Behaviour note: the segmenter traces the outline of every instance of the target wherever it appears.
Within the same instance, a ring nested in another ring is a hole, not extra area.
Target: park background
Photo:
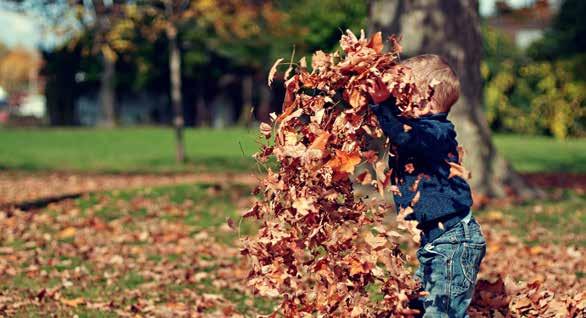
[[[458,128],[459,139],[468,151],[463,164],[472,171],[477,214],[489,232],[489,254],[480,277],[494,282],[497,275],[521,282],[537,282],[563,299],[585,290],[586,162],[586,60],[584,31],[585,2],[577,0],[443,1],[346,0],[254,1],[250,0],[104,1],[2,0],[0,4],[0,191],[0,314],[44,316],[46,312],[84,316],[153,315],[163,316],[199,312],[212,316],[251,315],[270,312],[275,300],[253,296],[245,286],[246,268],[238,253],[237,236],[253,233],[256,225],[239,217],[252,203],[251,191],[260,172],[251,155],[259,148],[257,126],[275,112],[279,114],[283,97],[283,70],[278,71],[271,87],[267,85],[268,70],[277,58],[311,59],[312,52],[337,50],[339,38],[345,30],[402,34],[405,58],[422,52],[442,54],[454,66],[463,83],[463,95],[451,117]],[[226,223],[228,217],[240,223],[237,232]],[[514,259],[512,267],[498,259]]]

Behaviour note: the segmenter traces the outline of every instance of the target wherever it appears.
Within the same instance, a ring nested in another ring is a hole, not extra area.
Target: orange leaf
[[[76,228],[72,227],[67,227],[58,233],[58,235],[57,235],[59,239],[66,239],[75,236],[76,232]]]
[[[376,238],[372,233],[368,232],[365,237],[365,240],[373,249],[377,249],[382,247],[386,244],[387,240],[385,237],[376,236]]]
[[[375,50],[376,53],[381,53],[383,49],[384,45],[383,41],[382,40],[382,34],[379,30],[379,32],[377,32],[371,37],[367,46]]]
[[[336,150],[336,157],[330,160],[326,165],[336,171],[345,172],[353,174],[355,167],[361,162],[361,158],[359,152],[357,151],[351,153],[343,152],[345,151]]]
[[[361,273],[368,273],[368,264],[363,264],[359,259],[353,258],[350,261],[350,275],[355,275]]]
[[[371,183],[372,181],[372,177],[369,171],[367,170],[365,170],[356,177],[357,181],[361,183],[363,185],[367,185]]]
[[[351,92],[349,102],[352,107],[355,108],[359,107],[365,104],[366,103],[366,99],[363,95],[360,90],[356,89]]]
[[[81,297],[73,299],[66,299],[64,298],[60,299],[60,302],[67,306],[74,307],[76,307],[81,304],[85,302],[85,300]]]
[[[324,150],[327,144],[328,140],[331,135],[331,134],[327,132],[323,132],[317,137],[316,138],[309,147],[309,149],[318,149],[322,151]]]
[[[456,163],[446,161],[450,166],[450,173],[448,177],[449,179],[456,176],[460,177],[464,179],[470,179],[471,177],[471,173],[466,169],[462,166]]]

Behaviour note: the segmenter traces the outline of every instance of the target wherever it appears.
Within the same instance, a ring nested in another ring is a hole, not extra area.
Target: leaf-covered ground
[[[256,184],[258,177],[250,173],[197,173],[175,174],[102,174],[59,172],[48,172],[30,173],[22,171],[8,171],[0,174],[0,207],[50,199],[57,199],[63,196],[76,195],[99,191],[109,191],[121,189],[138,188],[149,186],[157,186],[192,183],[213,182],[221,182],[227,180],[233,182],[252,185]]]
[[[100,193],[54,203],[43,209],[28,212],[0,211],[0,316],[44,317],[48,315],[90,317],[145,316],[173,317],[182,316],[204,317],[247,316],[270,312],[276,302],[252,295],[246,287],[247,266],[238,252],[238,231],[231,230],[226,221],[227,216],[233,218],[238,229],[239,214],[251,205],[250,186],[227,183],[213,183]],[[503,306],[490,282],[498,282],[498,277],[514,281],[538,284],[540,289],[552,291],[557,302],[549,302],[550,306],[563,306],[566,298],[575,297],[586,288],[586,196],[578,192],[560,191],[552,199],[519,206],[493,207],[476,213],[488,240],[488,254],[482,266],[480,278],[485,280],[475,300],[475,308],[484,315]],[[246,219],[239,226],[241,236],[253,232],[256,227]],[[519,299],[512,305],[524,308],[532,299]],[[413,255],[414,249],[412,243],[404,242],[403,246]]]

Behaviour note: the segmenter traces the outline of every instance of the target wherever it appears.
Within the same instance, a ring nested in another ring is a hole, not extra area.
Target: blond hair
[[[434,92],[431,98],[433,103],[432,110],[439,112],[449,112],[451,108],[458,100],[460,93],[460,82],[454,71],[446,61],[440,56],[432,54],[424,54],[407,59],[401,62],[401,65],[406,66],[411,70],[416,84],[419,89],[427,89],[432,82],[440,82],[434,86]]]

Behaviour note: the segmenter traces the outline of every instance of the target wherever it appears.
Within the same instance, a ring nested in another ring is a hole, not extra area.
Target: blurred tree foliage
[[[529,56],[537,60],[552,60],[567,57],[572,57],[577,54],[584,54],[586,51],[586,23],[583,21],[586,16],[586,1],[580,0],[564,0],[561,5],[559,13],[554,20],[551,28],[547,31],[542,39],[534,43],[529,47],[527,52]],[[586,65],[582,65],[579,76],[586,77],[583,71],[586,71]]]
[[[278,90],[269,91],[265,84],[266,74],[275,59],[282,57],[288,60],[294,48],[296,60],[316,50],[330,51],[337,48],[340,35],[345,29],[359,30],[366,25],[367,2],[348,0],[279,0],[267,1],[245,0],[184,0],[191,5],[177,23],[177,42],[180,49],[183,103],[186,124],[209,125],[213,101],[221,93],[229,95],[237,105],[234,113],[242,119],[255,106],[257,119],[264,119],[271,110],[270,102],[278,100]],[[500,131],[533,134],[548,134],[561,138],[586,135],[585,103],[586,59],[584,38],[585,26],[581,21],[586,14],[586,0],[565,0],[552,26],[541,40],[535,43],[526,51],[521,51],[507,38],[494,29],[483,27],[484,53],[482,72],[485,81],[484,98],[488,120],[493,130]],[[115,56],[115,91],[122,93],[148,91],[161,95],[171,92],[169,62],[169,41],[164,32],[168,18],[159,10],[150,10],[157,1],[144,0],[140,1],[115,1],[118,7],[105,29],[91,27],[92,20],[78,28],[78,32],[60,47],[45,55],[49,83],[55,97],[73,90],[78,94],[95,89],[103,80],[103,65],[99,57],[106,55]],[[68,70],[68,79],[76,75],[75,89],[50,80],[61,78],[53,73]],[[76,69],[71,69],[71,59],[59,55],[83,56],[75,65]],[[62,20],[69,26],[72,20],[58,16],[53,19],[57,27]],[[42,7],[55,1],[42,0]],[[81,18],[85,14],[79,10],[74,14]],[[250,116],[240,123],[250,123]],[[167,122],[172,116],[162,115]],[[65,3],[83,3],[73,0]]]
[[[3,51],[3,47],[0,47],[0,84],[9,94],[23,92],[29,87],[30,82],[37,73],[41,65],[41,60],[39,56],[32,51],[21,48],[16,48]]]
[[[584,26],[579,20],[585,15],[586,2],[582,1],[569,0],[564,2],[551,30],[548,31],[542,39],[535,43],[525,52],[520,51],[507,37],[495,30],[488,27],[483,27],[485,57],[482,66],[482,74],[485,80],[484,95],[487,117],[492,130],[532,134],[549,134],[561,139],[571,136],[579,137],[586,136],[586,86],[584,69],[586,64],[586,57],[583,40],[577,39]]]

